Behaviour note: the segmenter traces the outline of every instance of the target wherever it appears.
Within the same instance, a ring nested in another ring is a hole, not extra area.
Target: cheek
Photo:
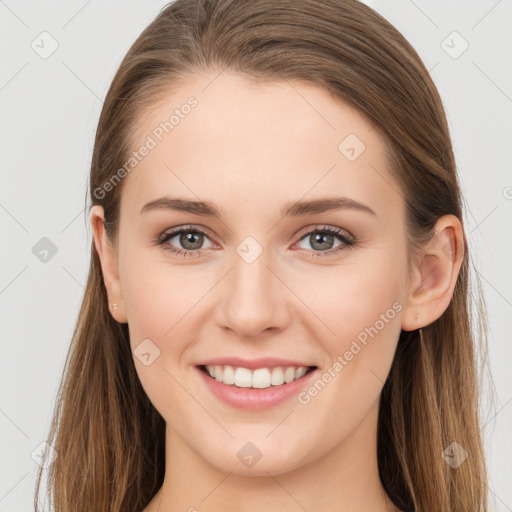
[[[194,339],[195,319],[195,305],[208,288],[201,280],[193,277],[193,270],[189,271],[188,275],[176,266],[172,268],[162,263],[153,264],[141,252],[138,256],[133,250],[129,261],[125,262],[121,279],[123,294],[128,320],[130,343],[138,376],[144,390],[153,405],[165,419],[173,418],[173,425],[178,426],[183,420],[178,411],[193,409],[192,400],[179,383],[183,381],[180,366],[183,354],[187,349],[190,339]],[[150,363],[146,365],[140,355],[149,352]]]
[[[296,290],[301,297],[307,297],[306,304],[312,312],[309,328],[316,341],[330,357],[331,362],[342,360],[344,378],[350,379],[351,386],[361,379],[368,379],[368,368],[372,369],[378,377],[384,381],[391,365],[401,327],[401,296],[404,276],[399,272],[400,262],[391,263],[383,257],[378,261],[339,268],[337,272],[330,268],[330,272],[319,279],[313,281],[310,277],[298,282]]]
[[[394,313],[397,308],[392,306],[402,297],[403,277],[396,270],[400,265],[389,265],[383,264],[370,264],[352,265],[338,269],[330,268],[328,272],[320,273],[313,279],[309,276],[294,277],[295,289],[316,318],[325,328],[321,330],[333,339],[338,337],[355,336],[366,327],[373,325],[391,308],[390,316],[394,318]]]
[[[174,329],[174,325],[193,314],[193,306],[208,290],[208,283],[200,277],[196,267],[183,265],[166,265],[162,257],[156,262],[142,252],[137,253],[134,249],[129,258],[124,262],[121,280],[124,301],[131,330],[139,336],[154,337],[163,341],[171,337]]]
[[[359,424],[378,400],[382,389],[390,370],[401,328],[400,313],[402,306],[400,302],[400,282],[390,271],[383,273],[375,270],[360,272],[350,272],[336,280],[326,280],[321,294],[317,286],[315,293],[310,295],[308,305],[315,314],[308,326],[315,338],[315,342],[329,357],[327,368],[323,368],[318,381],[304,391],[300,397],[300,402],[310,414],[318,419],[319,425],[323,423],[334,425],[331,432],[324,441],[328,443],[339,437],[343,437]],[[325,325],[320,330],[318,325]]]

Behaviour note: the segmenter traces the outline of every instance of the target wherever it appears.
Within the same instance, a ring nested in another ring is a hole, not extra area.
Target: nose
[[[270,259],[265,251],[253,261],[247,260],[235,252],[232,259],[233,267],[223,280],[220,292],[223,297],[217,309],[217,324],[223,328],[230,330],[245,338],[254,338],[266,331],[271,332],[278,331],[284,328],[289,319],[288,303],[290,292],[272,267]]]

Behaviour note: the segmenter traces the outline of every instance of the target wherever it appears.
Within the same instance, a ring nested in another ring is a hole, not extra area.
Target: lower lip
[[[228,405],[242,409],[251,410],[260,410],[269,408],[277,405],[300,392],[310,380],[312,376],[316,375],[318,368],[311,371],[299,379],[279,386],[272,386],[262,389],[237,387],[233,385],[227,385],[216,380],[208,375],[198,367],[195,367],[203,380],[209,389],[215,396]]]

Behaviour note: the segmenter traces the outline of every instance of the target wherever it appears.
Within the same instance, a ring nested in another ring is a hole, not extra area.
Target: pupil
[[[202,243],[202,235],[199,233],[185,233],[187,234],[182,234],[180,238],[180,244],[187,249],[197,249],[201,247]],[[194,238],[196,239],[195,244],[194,246]],[[189,243],[193,245],[192,246],[188,245]]]
[[[333,236],[329,234],[325,233],[325,234],[321,233],[317,233],[314,237],[313,246],[314,247],[317,242],[320,242],[320,246],[323,239],[325,243],[332,243],[333,239]],[[324,250],[328,248],[329,247],[316,247],[317,249]]]

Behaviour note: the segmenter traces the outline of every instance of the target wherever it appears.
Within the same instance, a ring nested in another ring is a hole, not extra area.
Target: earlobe
[[[103,279],[107,291],[108,299],[108,306],[113,318],[120,323],[126,323],[127,319],[122,294],[119,276],[117,255],[115,250],[107,236],[104,224],[104,215],[103,206],[95,205],[91,207],[90,216],[90,220],[93,236],[93,242],[101,263]]]
[[[406,296],[402,319],[402,330],[411,331],[427,325],[438,319],[449,306],[464,256],[464,243],[462,226],[458,218],[453,215],[447,215],[438,219],[435,228],[435,234],[427,244],[415,270],[415,278]]]

